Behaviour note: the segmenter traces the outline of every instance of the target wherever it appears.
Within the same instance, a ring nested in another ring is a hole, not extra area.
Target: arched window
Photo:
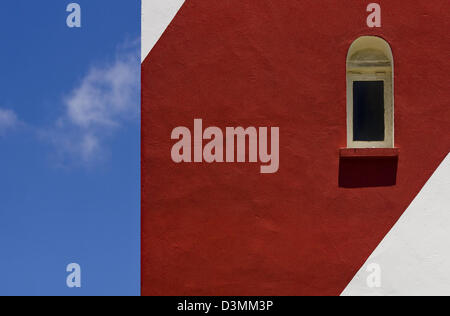
[[[363,36],[354,41],[349,50],[347,58],[347,146],[351,148],[394,148],[394,109],[393,86],[393,58],[391,49],[388,43],[381,38],[372,36]]]

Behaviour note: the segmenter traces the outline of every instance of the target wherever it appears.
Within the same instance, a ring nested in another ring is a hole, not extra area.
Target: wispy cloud
[[[92,68],[83,80],[79,86],[74,89],[65,101],[67,109],[67,119],[73,124],[81,128],[86,129],[94,127],[108,127],[117,126],[123,115],[127,116],[134,113],[136,109],[135,98],[135,90],[138,79],[136,64],[132,58],[117,59],[112,65],[104,68]]]
[[[104,149],[106,140],[128,122],[135,120],[139,117],[139,85],[140,79],[139,72],[140,66],[139,55],[134,47],[131,52],[129,48],[125,51],[118,53],[114,61],[103,65],[91,67],[79,82],[63,99],[64,112],[55,123],[55,127],[45,132],[45,136],[55,145],[60,155],[75,161],[92,162],[100,157]]]
[[[15,127],[18,125],[19,121],[15,112],[11,110],[8,109],[4,109],[0,108],[0,135],[4,134],[7,130]]]

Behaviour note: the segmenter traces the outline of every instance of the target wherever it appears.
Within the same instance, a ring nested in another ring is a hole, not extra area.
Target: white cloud
[[[14,127],[19,123],[17,116],[14,111],[6,109],[1,109],[0,107],[0,134],[3,134],[5,131]]]
[[[122,59],[116,60],[114,64],[104,68],[92,68],[78,87],[76,87],[65,101],[67,109],[67,118],[74,124],[81,128],[100,127],[109,127],[117,125],[122,118],[123,115],[128,116],[135,113],[138,105],[135,103],[136,87],[139,76],[136,62],[131,58]]]
[[[113,62],[100,66],[91,67],[82,79],[63,100],[64,111],[57,121],[53,129],[44,132],[45,136],[56,146],[60,155],[75,161],[90,162],[100,157],[107,141],[115,131],[116,132],[128,122],[135,121],[139,116],[140,105],[139,101],[140,63],[137,51],[134,47],[132,52],[120,53]]]
[[[94,135],[86,134],[85,134],[81,140],[80,147],[80,151],[82,156],[84,160],[90,160],[97,150],[98,152],[99,146],[99,140]]]

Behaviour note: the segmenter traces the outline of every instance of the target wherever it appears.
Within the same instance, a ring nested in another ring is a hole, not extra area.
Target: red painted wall
[[[415,0],[377,1],[382,7],[382,28],[369,29],[366,24],[366,5],[372,1],[310,0],[188,0],[142,66],[142,294],[151,295],[339,295],[363,263],[404,211],[450,149],[449,65],[450,39],[448,35],[450,4],[448,0]],[[376,35],[385,38],[392,47],[395,65],[395,141],[400,150],[395,186],[373,186],[368,178],[368,184],[351,188],[339,186],[339,177],[347,177],[353,167],[367,170],[369,178],[393,170],[386,163],[361,161],[349,165],[339,160],[339,148],[346,147],[346,56],[350,44],[361,35]],[[193,127],[193,118],[202,118],[204,126],[276,126],[280,127],[280,168],[277,174],[259,174],[259,164],[174,164],[171,159],[171,131],[178,126]]]

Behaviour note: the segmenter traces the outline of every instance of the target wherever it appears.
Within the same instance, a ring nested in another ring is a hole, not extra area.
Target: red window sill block
[[[399,148],[340,148],[340,158],[358,158],[367,157],[372,158],[381,157],[379,158],[388,157],[399,157]]]

